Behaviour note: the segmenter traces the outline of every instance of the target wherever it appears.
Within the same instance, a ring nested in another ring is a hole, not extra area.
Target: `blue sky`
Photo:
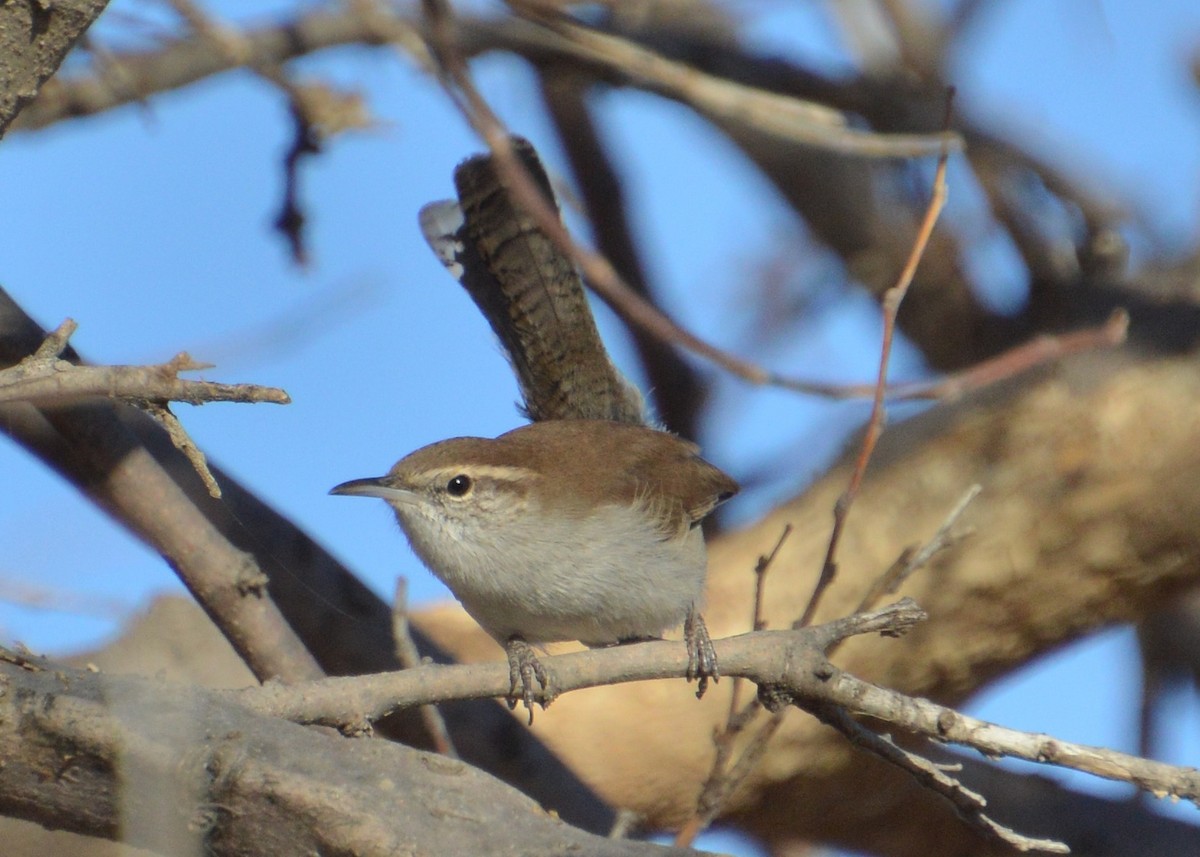
[[[11,134],[0,146],[0,283],[47,328],[70,316],[81,325],[73,343],[93,362],[160,362],[183,350],[217,366],[205,378],[281,385],[294,399],[292,406],[177,406],[182,422],[212,458],[315,535],[386,598],[397,574],[408,577],[414,602],[445,594],[409,553],[383,505],[326,496],[332,484],[378,473],[419,445],[458,434],[494,435],[518,425],[515,384],[483,320],[419,238],[415,212],[426,202],[451,195],[454,164],[482,148],[432,84],[406,60],[376,51],[340,51],[301,64],[305,72],[364,90],[381,127],[337,140],[304,167],[302,194],[310,220],[311,269],[297,271],[269,226],[281,191],[280,159],[289,138],[285,101],[270,86],[247,74],[228,75],[152,102],[33,135]],[[954,68],[962,110],[1022,137],[1031,131],[1048,157],[1073,153],[1068,168],[1131,200],[1169,246],[1191,239],[1200,221],[1200,100],[1184,64],[1200,43],[1200,5],[1190,1],[1015,0],[995,7]],[[604,135],[614,142],[651,272],[669,311],[711,340],[736,346],[736,283],[798,231],[784,207],[734,148],[683,107],[631,91],[616,91],[599,100]],[[179,589],[167,567],[26,454],[0,444],[0,592],[34,584],[106,607],[101,616],[0,604],[0,638],[55,652],[96,643],[112,632],[120,613],[140,608],[152,593]],[[1134,660],[1129,632],[1112,631],[1040,662],[984,692],[970,709],[992,720],[1080,741],[1132,749]],[[793,456],[793,479],[739,500],[732,514],[742,522],[818,474],[866,406],[826,403],[720,380],[706,446],[710,458],[736,475],[773,453]],[[854,297],[829,303],[805,339],[768,355],[774,368],[850,381],[869,378],[877,347],[877,316],[869,301]],[[820,5],[764,2],[737,4],[753,21],[749,36],[762,50],[839,62],[840,45]],[[478,64],[480,85],[509,125],[537,143],[552,170],[563,166],[523,65],[493,57]],[[1179,699],[1172,759],[1195,764],[1200,758],[1195,701]],[[997,245],[986,265],[999,301],[1019,299],[1020,284]],[[621,363],[630,367],[623,335],[603,311],[600,324]],[[107,32],[121,31],[115,13],[148,14],[151,3],[114,0]],[[284,5],[225,2],[214,7],[238,18]],[[911,376],[922,371],[914,354],[902,348],[896,368]],[[952,206],[971,206],[970,187],[951,186]]]

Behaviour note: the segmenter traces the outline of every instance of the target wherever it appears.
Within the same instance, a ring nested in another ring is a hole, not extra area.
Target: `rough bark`
[[[634,842],[607,840],[572,828],[515,790],[465,763],[384,741],[360,740],[252,714],[211,692],[157,680],[109,677],[66,669],[2,662],[0,676],[0,812],[61,829],[121,840],[163,853],[204,853],[222,855],[451,853],[650,855],[687,852]]]
[[[19,112],[36,97],[43,83],[56,72],[68,52],[108,4],[108,0],[58,0],[48,3],[37,0],[17,0],[0,4],[0,138]]]

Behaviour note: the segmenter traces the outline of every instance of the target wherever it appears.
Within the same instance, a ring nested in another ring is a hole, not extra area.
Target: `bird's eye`
[[[446,486],[447,493],[454,497],[465,497],[471,490],[473,483],[470,477],[464,474],[459,474],[449,480]]]

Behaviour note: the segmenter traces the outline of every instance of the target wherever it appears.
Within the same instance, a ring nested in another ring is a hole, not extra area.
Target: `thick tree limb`
[[[666,855],[692,852],[593,836],[566,825],[521,794],[464,763],[382,741],[350,739],[253,714],[213,692],[151,680],[101,676],[9,657],[0,659],[0,813],[33,820],[45,826],[110,838],[171,854],[200,847],[207,854],[246,857],[303,853],[327,853],[390,856],[400,853],[485,854],[499,850],[523,854]],[[123,825],[118,796],[135,775],[171,799],[158,802],[159,817]]]
[[[35,98],[43,84],[55,73],[70,50],[106,7],[109,0],[59,0],[49,3],[38,0],[10,0],[0,4],[0,139],[21,110]]]

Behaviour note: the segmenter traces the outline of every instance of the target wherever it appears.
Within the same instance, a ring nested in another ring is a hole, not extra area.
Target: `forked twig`
[[[963,819],[989,836],[1022,852],[1034,851],[1059,854],[1070,853],[1070,848],[1056,840],[1027,837],[996,821],[984,812],[987,800],[950,775],[946,769],[921,756],[901,748],[890,737],[874,733],[857,722],[839,705],[813,706],[809,710],[823,722],[841,732],[851,743],[883,759],[908,773],[922,785],[947,799]]]
[[[34,353],[15,365],[0,371],[0,404],[17,401],[41,406],[62,405],[96,397],[124,400],[149,414],[166,430],[173,444],[190,462],[212,497],[221,498],[221,490],[201,451],[168,407],[170,400],[197,405],[215,401],[289,403],[289,396],[282,389],[250,384],[228,384],[180,379],[178,373],[211,368],[210,364],[197,363],[184,351],[164,364],[145,366],[95,366],[81,365],[59,359],[77,327],[73,320],[67,318],[53,333],[49,334]]]
[[[850,509],[859,491],[876,444],[882,433],[886,416],[885,391],[898,311],[911,283],[947,197],[946,174],[949,152],[944,149],[938,160],[933,183],[933,190],[908,258],[895,284],[884,294],[882,303],[883,329],[878,375],[870,414],[861,447],[847,487],[835,504],[833,528],[818,580],[802,615],[792,627],[803,627],[811,624],[824,593],[836,576],[836,553]],[[949,125],[949,114],[953,91],[948,94],[946,124]]]
[[[977,483],[967,489],[935,533],[924,545],[905,548],[897,559],[875,582],[856,608],[855,613],[862,613],[875,608],[884,595],[896,593],[905,580],[931,560],[934,555],[958,542],[966,534],[953,534],[952,529],[967,507],[982,490]]]

